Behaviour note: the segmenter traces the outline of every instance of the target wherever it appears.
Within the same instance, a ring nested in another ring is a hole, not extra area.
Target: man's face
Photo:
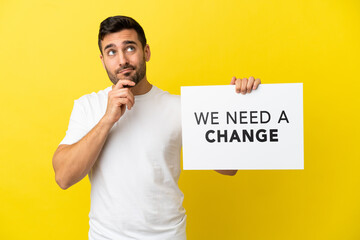
[[[103,53],[100,57],[109,77],[113,84],[115,84],[121,79],[127,79],[132,81],[138,84],[145,77],[146,73],[146,61],[148,61],[150,57],[150,50],[147,44],[143,50],[141,43],[138,38],[137,33],[134,29],[124,29],[124,30],[114,33],[107,34],[101,42],[101,45]]]

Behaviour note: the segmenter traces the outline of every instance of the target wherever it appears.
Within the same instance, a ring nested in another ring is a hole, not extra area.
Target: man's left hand
[[[261,80],[257,78],[256,80],[252,75],[249,79],[245,78],[241,79],[241,78],[232,77],[230,85],[236,85],[236,92],[244,94],[249,93],[253,90],[256,90],[258,86],[261,82]]]
[[[256,90],[261,81],[260,79],[256,79],[253,77],[248,78],[250,79],[245,78],[241,79],[242,78],[237,79],[236,77],[232,77],[230,85],[236,85],[236,92],[244,94],[249,93],[253,90]],[[232,176],[236,175],[237,171],[238,170],[214,170],[220,174]]]

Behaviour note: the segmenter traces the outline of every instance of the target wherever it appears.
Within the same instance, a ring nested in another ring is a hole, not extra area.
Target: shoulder
[[[111,89],[111,86],[107,88],[99,91],[97,92],[93,92],[89,94],[84,95],[79,98],[75,100],[75,104],[78,105],[80,105],[86,108],[90,108],[103,105],[104,103],[106,106],[107,102],[108,93]]]
[[[155,105],[157,106],[153,108],[156,115],[159,118],[163,128],[168,130],[169,133],[177,135],[181,134],[181,100],[180,95],[170,94],[170,93],[159,88],[153,85],[155,94],[154,95],[156,100]]]
[[[111,89],[111,86],[103,90],[101,90],[97,92],[93,92],[89,94],[84,95],[78,99],[74,100],[74,103],[73,112],[77,112],[81,115],[83,116],[84,121],[88,122],[90,127],[91,126],[92,126],[98,122],[105,112],[106,110],[107,103],[108,97],[108,93]]]
[[[155,97],[163,103],[169,105],[179,105],[180,107],[180,101],[181,103],[180,97],[179,95],[171,94],[170,93],[159,88],[155,86],[152,87],[154,87]]]
[[[156,99],[156,103],[155,101],[157,111],[156,111],[159,116],[161,116],[165,117],[168,122],[171,122],[176,125],[181,125],[181,99],[179,95],[171,94],[168,92],[160,89],[154,86],[156,94],[154,94]]]

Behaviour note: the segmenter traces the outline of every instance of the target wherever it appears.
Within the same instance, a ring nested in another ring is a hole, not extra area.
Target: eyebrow
[[[106,48],[116,47],[116,45],[112,43],[107,45],[104,47],[104,50],[108,49]]]
[[[124,40],[122,44],[125,45],[129,44],[133,44],[137,45],[138,44],[134,41],[130,40],[125,40],[125,42]]]
[[[133,44],[137,45],[138,44],[134,41],[130,40],[126,40],[122,42],[122,45]],[[109,44],[104,47],[104,51],[109,48],[114,47],[116,47],[116,45],[112,43]]]

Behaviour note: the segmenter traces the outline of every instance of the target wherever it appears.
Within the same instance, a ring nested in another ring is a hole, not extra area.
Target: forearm
[[[106,122],[103,117],[99,122],[92,130],[79,141],[71,145],[60,145],[56,151],[53,158],[53,166],[54,168],[56,181],[62,189],[66,189],[79,181],[87,175],[96,161],[100,153],[107,138],[109,132],[113,124]]]

